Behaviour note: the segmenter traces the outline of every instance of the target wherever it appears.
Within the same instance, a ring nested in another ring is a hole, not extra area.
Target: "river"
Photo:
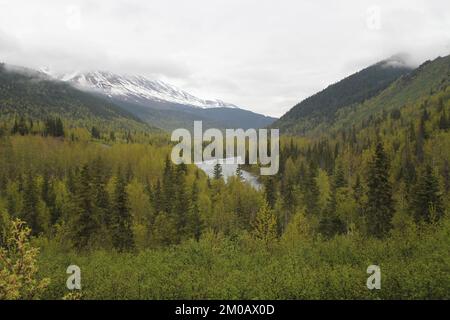
[[[236,175],[236,171],[238,166],[236,158],[229,158],[223,159],[219,162],[222,166],[222,173],[225,181],[227,181],[227,178]],[[205,161],[201,163],[195,163],[197,167],[204,171],[211,179],[214,175],[214,167],[217,162],[215,159],[211,161]],[[248,183],[257,190],[261,190],[261,184],[258,180],[256,176],[242,169],[242,177],[244,181]]]

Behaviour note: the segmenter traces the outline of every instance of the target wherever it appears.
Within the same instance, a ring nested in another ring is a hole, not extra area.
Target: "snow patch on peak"
[[[197,97],[172,85],[166,83],[159,80],[152,80],[144,76],[138,75],[120,75],[105,71],[92,71],[90,72],[74,72],[55,76],[59,80],[69,82],[81,89],[98,91],[111,97],[116,97],[126,100],[143,101],[147,100],[174,103],[202,108],[239,108],[235,105],[218,100],[205,100]]]

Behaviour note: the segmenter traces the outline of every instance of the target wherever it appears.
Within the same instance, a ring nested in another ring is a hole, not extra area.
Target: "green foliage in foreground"
[[[13,220],[8,234],[4,235],[5,244],[0,249],[0,300],[25,299],[29,300],[34,299],[39,299],[41,294],[46,288],[49,283],[49,279],[47,278],[40,280],[36,278],[37,268],[37,257],[39,253],[39,249],[35,248],[30,245],[29,238],[31,231],[24,222],[17,220]]]
[[[400,232],[395,232],[384,240],[366,239],[357,234],[338,236],[330,240],[309,240],[304,218],[299,214],[284,236],[277,242],[273,242],[269,246],[244,234],[234,239],[207,232],[198,242],[191,240],[170,248],[146,250],[136,253],[118,253],[101,251],[79,254],[64,252],[52,243],[41,243],[42,251],[39,261],[40,277],[50,277],[53,281],[42,298],[59,299],[68,293],[65,284],[67,279],[66,268],[71,264],[77,264],[81,269],[83,299],[450,299],[450,220],[446,218],[438,225],[416,228],[414,224],[407,226]],[[367,267],[373,264],[379,265],[381,269],[381,290],[367,290]]]

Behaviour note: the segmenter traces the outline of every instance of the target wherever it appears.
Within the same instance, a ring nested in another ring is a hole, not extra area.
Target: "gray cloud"
[[[423,0],[378,1],[356,0],[339,3],[331,0],[322,1],[216,0],[174,0],[158,1],[120,0],[100,1],[74,0],[69,3],[57,0],[28,1],[24,0],[0,1],[0,60],[31,67],[48,66],[59,71],[98,69],[105,69],[117,72],[144,74],[170,82],[205,98],[219,98],[265,114],[280,116],[297,102],[336,81],[368,65],[400,52],[408,53],[413,64],[450,53],[450,3],[446,0],[427,1]]]

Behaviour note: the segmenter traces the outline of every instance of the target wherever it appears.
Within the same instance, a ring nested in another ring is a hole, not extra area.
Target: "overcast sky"
[[[359,0],[335,1],[267,0],[110,0],[106,1],[18,0],[0,0],[0,61],[37,68],[47,66],[58,72],[97,69],[125,73],[137,73],[166,81],[202,98],[218,98],[267,115],[280,116],[304,98],[356,71],[399,52],[410,53],[414,63],[450,53],[450,0],[363,1]]]

